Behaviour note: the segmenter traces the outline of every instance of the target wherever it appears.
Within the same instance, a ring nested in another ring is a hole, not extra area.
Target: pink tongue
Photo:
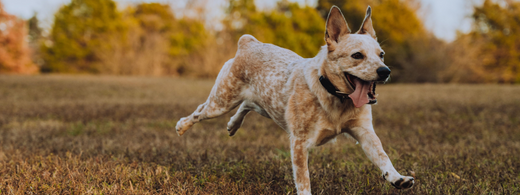
[[[351,94],[349,96],[352,100],[356,108],[362,107],[365,104],[369,103],[368,97],[368,93],[370,89],[370,84],[366,82],[362,82],[358,79],[353,79],[355,83],[355,91]]]

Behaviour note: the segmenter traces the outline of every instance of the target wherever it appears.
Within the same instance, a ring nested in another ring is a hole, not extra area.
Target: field
[[[237,194],[295,194],[287,134],[271,121],[255,113],[248,114],[242,128],[232,137],[227,136],[226,123],[234,111],[222,117],[197,124],[182,137],[176,135],[174,127],[178,119],[191,113],[207,96],[213,84],[212,80],[165,78],[48,75],[27,77],[2,75],[0,79],[0,194]],[[373,107],[375,129],[397,170],[403,174],[414,171],[417,184],[410,190],[396,190],[382,179],[379,171],[366,157],[354,140],[341,136],[334,142],[312,149],[309,161],[313,194],[520,194],[520,86],[508,85],[416,85],[388,84],[378,86],[379,103]]]

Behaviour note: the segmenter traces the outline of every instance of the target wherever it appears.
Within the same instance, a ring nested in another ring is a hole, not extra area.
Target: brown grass
[[[243,126],[234,137],[227,137],[226,124],[231,114],[197,124],[181,138],[176,135],[174,126],[178,118],[190,114],[207,96],[214,81],[165,78],[75,76],[0,76],[0,194],[20,194],[24,193],[47,194],[280,194],[295,194],[287,135],[273,122],[255,113],[247,116]],[[398,191],[382,180],[378,169],[368,161],[360,147],[354,141],[341,137],[334,143],[313,149],[310,156],[312,191],[318,194],[520,194],[520,97],[520,87],[499,85],[385,85],[378,87],[379,104],[373,107],[375,128],[396,168],[402,173],[414,170],[417,182],[412,190]]]

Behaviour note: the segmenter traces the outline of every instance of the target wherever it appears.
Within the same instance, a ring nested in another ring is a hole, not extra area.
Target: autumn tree
[[[481,6],[476,6],[472,15],[474,22],[472,32],[465,36],[470,36],[472,40],[471,45],[479,48],[478,54],[478,58],[481,62],[480,66],[471,68],[473,74],[477,74],[483,81],[489,82],[512,83],[520,83],[520,2],[516,1],[498,1],[485,0]],[[500,3],[504,3],[505,6],[501,6]]]
[[[98,73],[103,69],[100,54],[113,49],[112,40],[121,40],[125,39],[125,32],[127,28],[121,18],[121,14],[117,11],[116,4],[111,0],[72,0],[70,4],[61,7],[55,15],[53,25],[50,31],[49,41],[46,41],[43,49],[45,63],[42,69],[45,72],[91,73]]]
[[[55,15],[55,19],[48,40],[43,42],[44,72],[91,73],[137,75],[180,75],[186,68],[184,57],[192,54],[203,46],[207,36],[207,32],[202,22],[185,18],[175,18],[171,8],[167,5],[158,3],[142,3],[135,6],[131,6],[121,12],[117,10],[116,5],[112,0],[73,0],[70,4],[63,6]]]
[[[0,73],[8,73],[31,74],[38,72],[38,67],[32,63],[30,56],[30,52],[26,40],[27,34],[27,30],[26,25],[24,21],[17,18],[13,15],[7,14],[3,8],[3,5],[0,1]]]
[[[122,14],[122,20],[127,28],[124,35],[125,39],[121,40],[113,39],[111,43],[112,49],[103,53],[98,53],[103,64],[107,64],[101,69],[101,73],[112,74],[137,75],[161,75],[165,73],[165,69],[172,63],[170,53],[171,45],[170,37],[173,32],[174,17],[168,5],[164,5],[157,3],[143,3],[136,6],[132,6],[125,9]]]
[[[118,63],[125,67],[121,68],[123,74],[146,75],[178,75],[185,74],[191,64],[186,63],[186,58],[197,52],[204,46],[209,35],[202,22],[194,19],[186,18],[176,18],[169,5],[157,3],[141,3],[134,7],[127,8],[124,12],[124,19],[130,24],[130,29],[128,33],[128,39],[126,42],[126,50],[125,63]],[[200,58],[204,56],[197,56]]]

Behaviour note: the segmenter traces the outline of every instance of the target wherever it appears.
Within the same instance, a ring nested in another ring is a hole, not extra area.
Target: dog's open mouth
[[[354,104],[354,106],[358,108],[363,106],[365,104],[373,104],[377,102],[376,97],[377,96],[375,92],[376,85],[375,81],[366,81],[345,72],[345,76],[350,84],[354,90],[353,94],[348,95],[352,100]]]

